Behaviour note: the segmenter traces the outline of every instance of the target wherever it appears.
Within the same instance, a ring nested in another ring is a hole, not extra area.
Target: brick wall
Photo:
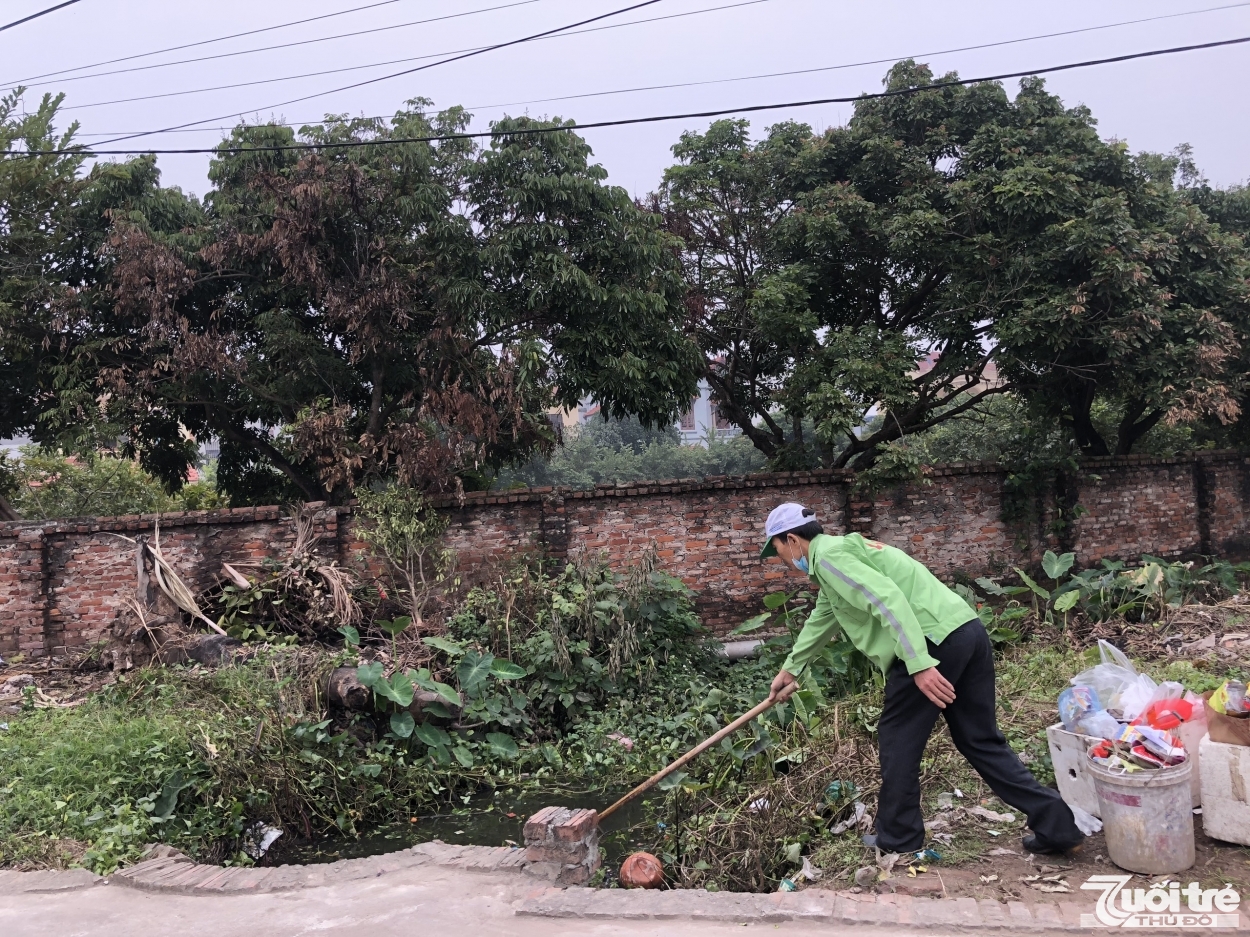
[[[1231,451],[1161,459],[1134,457],[1090,460],[1077,478],[1065,480],[1066,492],[1034,492],[1039,509],[1030,520],[1004,521],[1006,475],[997,465],[969,464],[933,468],[926,480],[865,497],[854,492],[850,475],[833,471],[646,483],[576,492],[549,488],[468,495],[463,503],[443,502],[450,519],[446,543],[458,554],[460,572],[473,579],[523,550],[563,558],[581,552],[606,553],[613,565],[626,566],[654,544],[665,567],[694,589],[704,621],[722,632],[760,609],[760,596],[783,583],[800,584],[798,574],[757,559],[764,516],[778,502],[795,499],[814,508],[830,533],[859,530],[907,550],[942,576],[998,574],[1016,564],[1036,562],[1048,546],[1076,550],[1080,564],[1150,553],[1166,557],[1208,552],[1231,557],[1250,556],[1250,458]],[[89,643],[106,634],[136,586],[134,537],[152,537],[159,519],[161,548],[197,589],[211,585],[223,562],[245,564],[285,552],[294,536],[294,523],[272,507],[149,516],[0,524],[0,653],[41,654]],[[311,505],[314,524],[322,535],[319,550],[344,562],[357,562],[364,550],[354,534],[351,509]],[[1057,495],[1087,511],[1056,535],[1050,506]]]

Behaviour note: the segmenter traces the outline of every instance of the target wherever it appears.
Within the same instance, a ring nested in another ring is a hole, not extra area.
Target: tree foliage
[[[936,87],[928,67],[902,61],[886,77],[887,90],[916,92],[859,102],[849,123],[816,136],[804,125],[780,124],[752,144],[744,121],[717,121],[705,134],[685,133],[656,203],[671,230],[683,238],[690,313],[718,405],[776,465],[803,464],[814,450],[826,465],[869,467],[892,442],[940,424],[1012,388],[1066,426],[1086,454],[1110,451],[1090,417],[1097,400],[1123,411],[1117,446],[1123,452],[1160,420],[1235,419],[1241,387],[1236,357],[1245,325],[1246,261],[1241,237],[1215,224],[1174,180],[1182,159],[1130,155],[1123,144],[1100,139],[1087,108],[1067,108],[1036,79],[1025,79],[1013,101],[997,83]],[[806,419],[812,420],[818,445],[803,438]]]
[[[679,433],[672,427],[647,429],[635,420],[616,420],[597,418],[585,424],[566,430],[561,444],[550,453],[532,457],[528,462],[504,470],[496,481],[496,487],[539,486],[558,486],[585,489],[600,485],[633,481],[747,474],[766,470],[766,459],[744,436],[728,439],[708,438],[705,445],[682,446]]]
[[[425,101],[414,101],[390,122],[339,119],[299,133],[308,150],[262,150],[298,140],[289,127],[238,127],[229,139],[209,171],[213,187],[201,205],[183,197],[180,225],[159,224],[142,209],[112,213],[99,258],[108,279],[71,287],[58,301],[58,331],[71,339],[63,383],[83,397],[101,401],[103,416],[164,479],[186,473],[185,433],[221,439],[220,485],[243,500],[344,498],[363,479],[389,477],[430,491],[476,485],[496,467],[554,442],[544,410],[592,394],[613,412],[666,422],[694,391],[697,357],[679,327],[681,282],[667,236],[621,189],[607,185],[585,142],[569,131],[509,136],[508,130],[562,125],[506,120],[486,151],[462,139],[356,147],[339,144],[455,134],[468,119],[458,108],[431,115]],[[66,426],[82,420],[85,410],[70,411],[64,394],[59,416]]]

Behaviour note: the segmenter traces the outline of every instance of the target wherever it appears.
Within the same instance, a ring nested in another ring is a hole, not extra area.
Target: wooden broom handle
[[[629,792],[598,815],[597,822],[601,822],[618,809],[639,795],[650,789],[665,777],[688,763],[700,754],[741,728],[776,704],[789,698],[792,692],[768,698],[726,726]],[[798,684],[792,684],[796,690]]]

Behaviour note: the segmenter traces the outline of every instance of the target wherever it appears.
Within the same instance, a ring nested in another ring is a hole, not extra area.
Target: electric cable
[[[500,5],[368,29],[278,44],[270,46],[226,52],[169,62],[138,66],[63,78],[54,83],[59,85],[70,82],[163,68],[179,65],[196,63],[306,45],[426,24],[537,3],[542,0],[516,0]],[[0,83],[0,86],[11,87],[33,79],[24,79],[16,82]],[[49,85],[54,82],[42,82]]]
[[[1238,3],[1055,32],[971,45],[834,65],[742,76],[615,89],[536,99],[488,104],[467,105],[465,109],[471,111],[557,102],[658,90],[666,90],[819,73],[927,57],[1006,46],[1045,39],[1061,37],[1181,17],[1248,7],[1250,0]],[[232,127],[196,127],[167,131],[172,133],[229,132]],[[271,125],[298,127],[322,124],[324,119],[301,121],[266,122]],[[124,136],[138,131],[97,131],[82,135],[102,137]],[[632,22],[561,34],[568,35],[632,25]],[[378,64],[397,64],[418,59],[402,59]],[[60,110],[70,110],[98,105],[74,105]],[[387,120],[389,115],[362,118],[369,120]],[[309,77],[330,72],[314,72],[300,77]],[[221,88],[238,87],[232,84]],[[374,66],[354,66],[360,68]]]
[[[355,66],[349,66],[306,73],[199,88],[74,105],[63,107],[61,111],[70,111],[208,92],[275,83],[325,75],[356,71],[430,59],[448,55],[485,50],[489,47],[476,46],[462,49],[444,51],[417,56]],[[567,37],[605,30],[622,28],[664,20],[691,16],[768,2],[773,0],[740,0],[736,2],[686,12],[570,31],[541,37],[542,40]],[[525,3],[539,2],[539,0],[521,0]],[[507,6],[522,5],[516,2]],[[154,68],[160,66],[146,66],[143,68]]]
[[[553,34],[656,4],[662,0],[643,0],[637,3],[589,18],[522,37],[456,55],[402,71],[357,82],[341,87],[296,98],[263,107],[259,110],[267,110],[373,84],[462,60],[485,53],[535,40]],[[254,109],[243,112],[234,112],[230,114],[188,122],[161,130],[177,129],[229,118]],[[162,132],[158,130],[100,141],[101,145]]]
[[[30,21],[41,17],[81,1],[79,0],[65,0],[67,1],[3,25],[0,25],[0,31],[4,31]]]
[[[10,158],[35,158],[60,155],[146,155],[225,154],[341,149],[415,143],[430,143],[464,139],[528,136],[540,134],[642,124],[832,104],[853,104],[861,101],[899,97],[952,87],[1033,76],[1152,57],[1238,45],[1250,42],[1250,36],[1153,50],[1078,62],[972,78],[943,80],[916,87],[867,93],[849,97],[836,97],[777,103],[741,106],[694,112],[658,115],[538,128],[522,128],[387,139],[259,146],[218,146],[201,148],[126,150],[97,150],[86,144],[62,149],[0,153]]]
[[[317,21],[401,2],[401,0],[382,0],[367,5],[261,28],[155,50],[37,75],[4,84],[10,86],[40,79],[132,60],[214,43]]]

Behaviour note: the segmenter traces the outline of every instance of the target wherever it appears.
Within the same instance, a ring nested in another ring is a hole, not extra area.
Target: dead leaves
[[[1019,880],[1030,887],[1045,893],[1058,894],[1069,894],[1074,893],[1067,882],[1063,873],[1021,876]]]

